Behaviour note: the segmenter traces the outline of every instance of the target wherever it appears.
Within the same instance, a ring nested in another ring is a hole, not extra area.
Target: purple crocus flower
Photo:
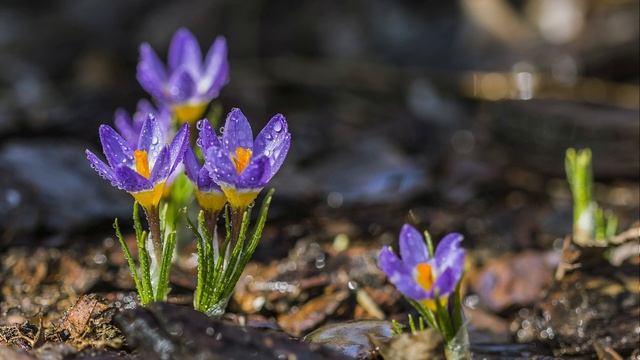
[[[184,159],[184,163],[187,175],[191,181],[196,187],[195,195],[200,207],[205,210],[215,213],[221,210],[226,202],[226,198],[220,186],[215,183],[206,168],[199,163],[193,150],[189,147],[186,148]],[[209,122],[206,118],[198,122],[197,127],[200,131],[197,143],[204,154],[208,149],[214,146],[221,146],[220,142]]]
[[[171,122],[171,114],[169,110],[164,107],[157,109],[147,99],[142,99],[138,101],[135,113],[131,116],[122,108],[117,109],[114,116],[114,124],[116,129],[132,148],[136,147],[143,124],[149,115],[153,116],[157,119],[158,123],[166,138],[170,136],[172,131]]]
[[[379,256],[379,266],[398,290],[407,297],[421,302],[434,311],[435,305],[433,300],[437,297],[444,300],[454,291],[463,274],[464,264],[464,250],[459,246],[464,237],[457,233],[448,234],[439,243],[435,251],[434,257],[430,258],[423,236],[411,225],[405,224],[402,228],[399,241],[401,259],[396,256],[390,247],[384,247]]]
[[[228,114],[220,142],[212,141],[205,154],[205,166],[216,183],[220,186],[232,208],[243,209],[253,202],[258,194],[277,172],[284,161],[290,146],[291,137],[286,120],[282,114],[275,114],[254,140],[250,124],[242,112],[235,108]]]
[[[140,59],[137,69],[137,78],[142,87],[156,99],[171,108],[180,122],[194,122],[200,118],[210,101],[218,96],[220,89],[229,82],[229,67],[227,57],[227,46],[224,37],[217,37],[207,54],[203,63],[201,50],[195,37],[190,31],[181,27],[174,35],[169,48],[167,67],[161,62],[152,47],[147,43],[143,43],[140,48]]]
[[[93,152],[86,150],[86,155],[92,166],[103,178],[110,181],[112,185],[128,192],[147,210],[157,207],[161,198],[167,180],[181,162],[188,142],[188,125],[182,126],[169,145],[164,139],[164,134],[158,120],[151,114],[143,123],[136,146],[132,147],[128,145],[124,138],[108,125],[100,125],[99,134],[107,164],[100,160]]]

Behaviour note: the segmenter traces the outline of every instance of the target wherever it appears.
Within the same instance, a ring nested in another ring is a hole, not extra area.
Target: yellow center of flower
[[[231,158],[234,163],[236,169],[237,175],[241,174],[248,165],[250,161],[252,154],[252,150],[247,148],[237,147],[235,151],[235,155]]]
[[[205,210],[212,211],[220,211],[224,206],[227,200],[224,194],[219,192],[203,192],[196,189],[195,194],[196,198],[201,208]]]
[[[173,106],[173,111],[177,119],[181,123],[194,123],[202,118],[204,112],[208,104],[207,101],[203,103],[189,103]]]
[[[431,265],[427,263],[421,263],[416,266],[416,280],[419,285],[427,291],[431,290],[434,283],[434,276]]]
[[[148,158],[148,153],[144,150],[135,150],[134,153],[135,164],[136,170],[139,174],[147,179],[150,177],[150,172]]]
[[[164,191],[165,187],[165,182],[160,182],[151,189],[138,192],[132,192],[131,194],[134,198],[140,205],[146,209],[150,209],[158,206]]]
[[[227,200],[233,208],[237,208],[242,209],[247,207],[254,201],[258,194],[259,194],[260,190],[255,190],[239,191],[233,187],[223,185],[221,188],[226,197]]]

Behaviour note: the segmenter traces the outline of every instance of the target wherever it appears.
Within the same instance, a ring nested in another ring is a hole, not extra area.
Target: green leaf
[[[245,251],[240,263],[236,268],[233,277],[229,283],[230,287],[229,292],[232,292],[242,273],[247,264],[250,260],[258,245],[261,239],[263,230],[267,220],[268,212],[273,195],[275,191],[274,189],[270,189],[267,193],[262,203],[258,217],[258,221],[254,227],[250,241]]]
[[[176,244],[176,233],[172,232],[167,236],[164,247],[159,278],[157,290],[155,298],[156,301],[164,301],[169,291],[168,286],[170,279],[170,270],[172,266],[172,259]]]
[[[192,232],[196,238],[197,251],[198,257],[197,278],[197,282],[196,289],[194,295],[194,307],[196,310],[203,311],[207,309],[202,308],[203,302],[205,295],[204,290],[206,282],[207,277],[205,274],[207,267],[204,261],[204,241],[201,234],[195,227],[185,210],[184,215],[187,225],[187,226]]]
[[[434,298],[436,306],[436,319],[440,325],[444,336],[448,343],[454,338],[456,333],[454,332],[450,317],[447,309],[443,308],[438,295]]]
[[[461,281],[459,281],[453,294],[454,297],[452,307],[452,322],[454,333],[458,334],[458,330],[463,326],[463,311],[461,301],[461,294],[460,289],[461,285]]]
[[[425,308],[422,304],[414,300],[409,298],[405,298],[420,315],[422,317],[426,320],[430,327],[442,333],[442,331],[438,325],[435,319],[434,315],[430,310]]]
[[[430,234],[426,229],[424,232],[425,239],[427,246],[429,257],[432,258],[434,257],[434,248],[432,238]]]
[[[125,258],[128,264],[129,269],[132,277],[134,281],[141,303],[146,304],[148,301],[145,296],[145,293],[134,261],[129,248],[123,236],[119,227],[118,219],[116,218],[113,225],[115,232],[117,238],[124,252]]]
[[[133,206],[133,217],[134,227],[136,238],[138,240],[141,236],[143,231],[140,219],[139,212],[139,203],[136,201]]]
[[[415,324],[413,318],[411,314],[408,315],[408,320],[409,328],[411,333],[414,334],[417,332]]]

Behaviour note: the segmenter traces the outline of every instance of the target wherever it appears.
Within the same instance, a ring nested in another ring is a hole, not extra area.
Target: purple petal
[[[136,74],[138,81],[143,88],[154,97],[162,100],[166,100],[164,89],[164,86],[167,80],[167,75],[164,66],[152,48],[148,43],[143,43],[140,47],[140,60],[137,66],[137,74]]]
[[[133,120],[139,124],[140,128],[148,116],[148,114],[152,114],[157,117],[158,112],[156,108],[154,107],[152,103],[145,99],[140,99],[136,106],[136,112],[134,113]]]
[[[206,55],[203,74],[198,86],[199,92],[204,93],[209,97],[214,98],[218,96],[220,90],[229,80],[229,68],[227,56],[227,45],[224,37],[218,36]]]
[[[198,76],[201,72],[202,54],[197,40],[193,34],[186,28],[180,28],[174,35],[169,48],[168,61],[170,70],[173,71],[182,66],[189,70],[194,76]]]
[[[204,166],[199,172],[198,176],[197,185],[199,190],[204,191],[211,191],[215,190],[220,192],[222,191],[219,185],[215,183],[208,170]]]
[[[270,179],[270,173],[271,175],[269,159],[263,155],[259,157],[254,157],[248,165],[237,178],[236,183],[236,188],[241,189],[256,189],[263,188]]]
[[[213,146],[221,146],[220,141],[216,135],[215,132],[211,126],[210,122],[206,118],[199,121],[197,125],[198,129],[200,129],[199,136],[199,144],[202,150],[205,151],[209,148]]]
[[[111,182],[113,186],[117,186],[117,182],[115,177],[115,173],[113,171],[111,167],[110,167],[97,157],[94,153],[89,150],[85,151],[87,158],[91,164],[91,167],[103,178]]]
[[[178,131],[175,136],[173,140],[169,146],[170,162],[171,166],[170,173],[173,173],[177,166],[181,163],[187,146],[188,146],[189,130],[189,126],[185,123]]]
[[[434,285],[434,290],[437,290],[439,296],[447,296],[455,290],[456,286],[462,275],[462,271],[452,268],[448,268],[442,273],[438,276]]]
[[[133,157],[131,148],[127,144],[126,142],[114,129],[107,125],[101,125],[99,128],[99,135],[105,156],[110,166],[114,168],[121,165],[125,165],[129,166],[133,165]]]
[[[139,174],[134,170],[126,166],[118,166],[115,171],[115,175],[118,181],[120,188],[128,192],[135,192],[152,189],[153,185],[150,181]]]
[[[196,92],[196,84],[192,76],[186,67],[182,66],[172,74],[168,84],[168,92],[171,102],[176,103],[183,103],[193,97]]]
[[[408,224],[404,224],[399,235],[400,251],[403,262],[412,268],[415,268],[418,264],[426,262],[429,260],[427,247],[421,234],[412,226]]]
[[[255,156],[262,154],[269,158],[271,167],[271,177],[278,171],[285,159],[289,149],[291,137],[286,120],[283,115],[277,113],[267,124],[256,137],[254,145],[253,154]]]
[[[459,246],[463,239],[463,235],[456,233],[450,233],[443,238],[438,244],[435,251],[435,262],[438,269],[445,269],[452,266],[459,265],[458,263],[464,260],[464,250]]]
[[[253,134],[249,122],[239,108],[233,108],[227,117],[222,135],[222,143],[225,150],[230,154],[235,154],[236,148],[240,147],[249,149],[253,149]]]
[[[149,113],[142,126],[138,141],[137,149],[143,150],[147,152],[149,161],[150,163],[154,162],[163,147],[165,143],[163,132],[156,118],[153,114]]]
[[[150,175],[150,180],[153,184],[157,184],[158,182],[165,181],[168,177],[170,173],[171,167],[169,149],[167,146],[164,146],[157,156]]]
[[[205,152],[205,166],[211,176],[218,184],[222,183],[232,185],[234,184],[237,177],[235,166],[232,162],[227,153],[222,147],[216,146],[212,146]]]
[[[129,146],[133,147],[137,144],[138,136],[138,131],[134,128],[132,119],[124,109],[120,108],[115,111],[114,117],[114,125],[117,130],[127,142]]]
[[[389,247],[384,247],[379,256],[378,263],[380,268],[387,276],[392,284],[404,295],[410,298],[418,300],[426,298],[427,294],[415,281],[412,275],[412,270],[395,255]]]
[[[187,146],[185,150],[183,161],[188,178],[195,184],[197,184],[198,180],[199,173],[201,168],[197,160],[196,156],[191,147]]]

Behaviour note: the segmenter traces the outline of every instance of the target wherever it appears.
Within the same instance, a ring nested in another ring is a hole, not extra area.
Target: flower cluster
[[[169,46],[168,65],[164,65],[148,43],[141,44],[137,76],[140,84],[155,100],[156,106],[147,100],[140,100],[133,115],[119,108],[114,115],[115,129],[108,125],[100,125],[99,134],[106,163],[90,150],[85,151],[91,167],[114,186],[131,194],[135,201],[134,220],[139,258],[136,265],[115,221],[116,233],[123,248],[142,303],[164,300],[168,292],[169,272],[176,240],[177,205],[184,206],[189,202],[175,204],[175,199],[195,198],[201,210],[198,229],[186,218],[199,244],[198,284],[194,304],[200,311],[219,314],[220,304],[224,305],[259,241],[273,190],[265,198],[253,234],[247,235],[250,206],[282,165],[289,149],[291,138],[285,117],[279,114],[273,117],[255,139],[248,121],[239,109],[232,109],[219,136],[210,122],[202,115],[229,80],[226,39],[218,36],[203,60],[199,45],[193,34],[185,29],[178,29]],[[225,215],[227,238],[218,242],[216,224],[227,203],[230,209]],[[139,204],[147,216],[148,230],[143,230],[138,214]],[[190,126],[197,123],[197,144],[191,144]],[[192,186],[184,186],[178,179],[184,171]]]

